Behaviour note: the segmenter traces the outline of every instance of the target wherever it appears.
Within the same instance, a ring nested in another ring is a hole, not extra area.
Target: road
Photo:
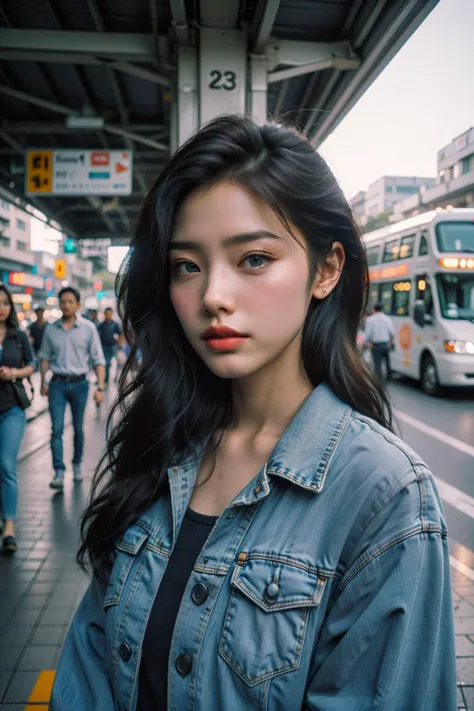
[[[451,554],[474,571],[474,390],[450,390],[441,398],[433,398],[424,394],[417,383],[406,378],[400,378],[391,382],[388,388],[395,411],[396,421],[404,439],[427,463],[434,475],[442,498],[448,526]]]

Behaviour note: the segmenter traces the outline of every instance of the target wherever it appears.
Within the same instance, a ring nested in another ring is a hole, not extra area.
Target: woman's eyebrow
[[[227,247],[236,244],[248,243],[256,241],[260,239],[268,238],[282,240],[282,237],[269,231],[263,230],[242,233],[231,236],[223,240],[223,245]],[[180,249],[187,250],[202,250],[202,246],[197,242],[190,240],[175,240],[170,243],[169,248],[171,250],[176,250]]]

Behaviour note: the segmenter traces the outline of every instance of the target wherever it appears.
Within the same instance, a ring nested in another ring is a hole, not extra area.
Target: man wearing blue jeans
[[[80,296],[78,291],[71,287],[65,287],[58,293],[59,304],[63,317],[46,328],[39,356],[42,382],[41,390],[42,394],[49,397],[49,407],[52,423],[51,449],[55,474],[50,484],[52,489],[63,490],[65,467],[63,456],[63,433],[66,405],[70,403],[74,432],[73,474],[75,483],[82,481],[81,467],[84,445],[83,423],[89,388],[88,375],[91,361],[96,373],[98,385],[94,394],[94,399],[97,404],[102,403],[105,372],[105,361],[97,329],[94,324],[79,315]],[[53,374],[49,385],[44,379],[50,367]]]

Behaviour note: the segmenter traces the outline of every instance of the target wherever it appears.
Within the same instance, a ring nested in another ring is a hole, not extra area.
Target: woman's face
[[[11,309],[10,303],[6,294],[1,288],[0,290],[0,323],[5,323],[10,315]]]
[[[235,182],[224,181],[213,187],[192,193],[182,205],[170,246],[171,300],[187,338],[201,358],[216,375],[226,378],[239,378],[255,372],[276,359],[300,337],[312,294],[308,284],[310,275],[307,251],[286,230],[269,206],[249,190]],[[233,328],[241,337],[218,332],[205,334],[210,326]],[[302,244],[307,245],[304,238],[292,224],[292,229]]]

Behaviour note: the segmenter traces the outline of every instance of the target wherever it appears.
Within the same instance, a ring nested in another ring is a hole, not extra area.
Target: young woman
[[[0,284],[0,463],[1,507],[3,511],[3,532],[2,553],[11,555],[16,552],[15,528],[18,494],[17,471],[17,458],[26,423],[25,409],[29,403],[22,379],[28,377],[33,373],[35,360],[28,337],[19,327],[11,294],[5,285]]]
[[[123,374],[108,450],[95,478],[91,502],[83,517],[80,562],[89,556],[95,574],[71,626],[58,669],[51,706],[54,711],[301,711],[422,711],[453,711],[456,707],[455,654],[446,525],[431,473],[418,456],[392,433],[388,400],[357,354],[356,333],[367,295],[367,264],[363,245],[346,200],[326,164],[306,140],[291,129],[272,124],[258,127],[250,119],[228,116],[207,125],[172,157],[145,201],[118,295],[128,339],[142,354],[142,366],[131,384]]]

